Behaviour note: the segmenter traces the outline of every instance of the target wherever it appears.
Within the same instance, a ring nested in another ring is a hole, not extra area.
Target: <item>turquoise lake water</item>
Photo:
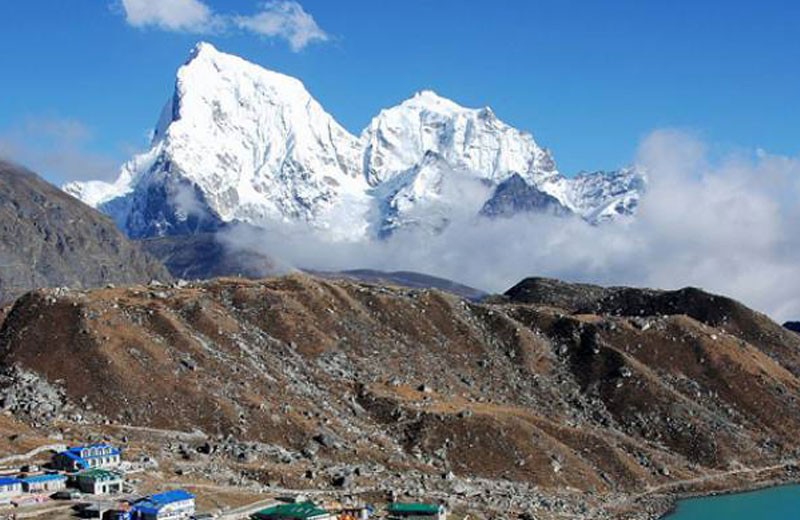
[[[793,485],[770,488],[758,491],[729,495],[690,499],[679,502],[676,512],[667,516],[667,520],[800,520],[800,485]]]

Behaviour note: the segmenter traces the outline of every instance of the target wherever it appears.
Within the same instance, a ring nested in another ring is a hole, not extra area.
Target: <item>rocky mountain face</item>
[[[418,227],[435,233],[459,214],[477,215],[483,207],[503,207],[503,214],[513,211],[571,212],[594,223],[632,215],[645,185],[643,174],[634,170],[585,174],[571,180],[559,174],[551,153],[537,144],[533,137],[502,122],[489,108],[468,109],[426,90],[394,107],[381,111],[358,137],[350,134],[330,116],[297,79],[263,69],[202,42],[178,71],[175,89],[156,126],[150,150],[126,163],[117,182],[70,183],[65,190],[111,216],[129,236],[137,238],[211,232],[224,223],[241,222],[259,226],[294,224],[308,225],[335,240],[367,240],[386,236],[401,228]],[[510,206],[506,182],[513,183],[515,203]],[[506,202],[492,201],[493,194]]]
[[[481,214],[492,217],[511,216],[525,212],[537,212],[565,216],[573,213],[563,205],[554,197],[529,184],[518,174],[514,174],[497,186],[492,197],[486,202],[481,210]]]
[[[281,267],[271,258],[259,252],[238,247],[233,247],[221,240],[217,234],[212,232],[201,232],[187,235],[173,235],[149,238],[137,241],[141,248],[150,255],[163,263],[173,277],[177,279],[207,279],[228,276],[236,276],[256,279],[285,273],[286,269]]]
[[[634,168],[624,168],[620,170],[609,172],[601,171],[590,173],[581,173],[571,180],[570,189],[567,194],[567,206],[587,220],[594,223],[611,222],[621,217],[635,215],[641,194],[646,190],[646,178]]]
[[[539,279],[526,280],[504,295],[476,303],[444,292],[295,276],[260,281],[222,280],[202,283],[80,291],[40,290],[18,299],[0,330],[0,359],[11,381],[40,379],[53,387],[45,392],[56,400],[45,419],[29,418],[24,409],[17,416],[30,421],[68,421],[75,402],[92,411],[92,422],[83,424],[135,425],[138,430],[197,432],[181,445],[183,474],[203,472],[212,487],[218,478],[271,485],[279,475],[284,487],[340,490],[347,494],[443,499],[455,509],[482,518],[527,514],[537,518],[653,518],[668,506],[664,496],[798,478],[800,408],[800,337],[732,300],[691,289],[669,292],[574,285]],[[207,454],[227,444],[242,446],[242,456],[231,460]]]
[[[169,280],[169,275],[161,264],[141,251],[138,246],[127,240],[110,219],[46,182],[31,172],[11,163],[0,161],[0,305],[7,303],[26,291],[41,287],[67,286],[72,287],[96,287],[111,283],[122,284],[145,283],[153,279]]]

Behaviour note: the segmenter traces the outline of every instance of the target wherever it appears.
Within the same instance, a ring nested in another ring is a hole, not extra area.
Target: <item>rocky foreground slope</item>
[[[162,265],[142,252],[137,245],[127,240],[110,219],[46,182],[33,173],[19,166],[0,160],[0,306],[27,291],[38,287],[49,286],[97,287],[109,283],[144,283],[157,278],[164,280],[170,277]]]
[[[88,292],[41,290],[22,297],[8,314],[0,332],[0,355],[6,371],[6,407],[28,423],[88,428],[105,423],[157,430],[199,431],[199,440],[170,446],[186,457],[181,462],[218,485],[233,482],[285,488],[338,489],[341,493],[430,497],[478,517],[595,518],[647,518],[663,512],[674,493],[695,492],[795,478],[800,447],[800,337],[730,299],[692,289],[670,292],[578,286],[540,279],[526,280],[503,296],[478,304],[443,292],[293,276],[262,281],[220,280],[192,285],[102,289]],[[20,377],[39,377],[50,390],[47,407],[14,406],[7,396]]]

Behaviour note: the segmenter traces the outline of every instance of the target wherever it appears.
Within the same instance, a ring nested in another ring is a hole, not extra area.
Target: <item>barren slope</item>
[[[390,470],[428,475],[422,494],[438,490],[451,497],[465,491],[453,488],[483,482],[512,483],[515,508],[529,486],[544,494],[580,489],[587,504],[600,508],[612,497],[743,468],[763,467],[798,457],[800,420],[799,337],[732,301],[690,289],[687,294],[629,290],[611,306],[605,299],[592,310],[558,301],[474,303],[437,291],[377,286],[296,276],[261,281],[221,280],[182,287],[138,287],[76,292],[42,290],[19,299],[0,332],[0,351],[4,364],[33,371],[64,388],[68,401],[88,404],[93,412],[121,424],[207,433],[279,446],[297,454],[286,473],[311,472],[305,485],[314,487],[329,463],[377,464]],[[346,485],[375,485],[376,476],[363,471]],[[248,477],[268,482],[271,474],[251,470]],[[452,470],[454,481],[438,478]],[[309,446],[321,448],[309,456]]]

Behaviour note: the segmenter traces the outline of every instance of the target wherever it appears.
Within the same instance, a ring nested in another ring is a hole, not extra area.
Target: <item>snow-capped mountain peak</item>
[[[195,46],[190,52],[186,63],[188,63],[199,57],[213,59],[213,57],[221,54],[214,45],[208,42],[204,41],[199,41]]]
[[[416,92],[411,98],[404,101],[399,105],[409,110],[428,111],[435,113],[454,115],[465,110],[468,110],[449,99],[443,97],[432,90],[427,89]]]
[[[202,213],[212,221],[225,222],[237,220],[252,222],[297,220],[314,222],[323,228],[337,223],[327,221],[330,213],[341,214],[334,207],[345,202],[351,207],[364,212],[368,209],[363,178],[359,173],[359,141],[337,123],[310,94],[299,80],[255,65],[235,56],[219,52],[211,44],[201,43],[196,46],[187,62],[178,70],[174,93],[164,110],[155,131],[151,150],[135,158],[124,167],[122,177],[130,186],[117,186],[106,193],[128,197],[129,203],[106,207],[109,212],[122,211],[114,216],[132,237],[185,232],[183,224],[194,214]],[[90,192],[94,203],[104,205],[110,202],[108,197],[98,196],[99,186],[72,186],[67,189],[85,200]],[[364,233],[364,227],[351,226],[347,232]]]
[[[489,108],[466,108],[429,90],[424,90],[396,106],[380,112],[361,135],[364,152],[365,173],[370,184],[375,185],[384,182],[396,174],[407,170],[419,162],[426,152],[433,151],[440,155],[455,168],[472,172],[476,176],[495,183],[502,181],[513,172],[517,172],[532,183],[557,174],[555,164],[549,152],[538,145],[529,133],[522,132],[499,120]]]
[[[426,89],[395,106],[381,111],[358,138],[348,132],[313,98],[301,81],[220,51],[209,43],[199,43],[178,71],[173,94],[164,107],[155,127],[150,149],[125,163],[116,182],[69,183],[64,190],[111,215],[130,236],[139,237],[213,230],[222,223],[238,221],[267,226],[288,222],[312,225],[336,239],[352,240],[382,236],[411,224],[437,230],[448,223],[453,214],[467,210],[477,214],[499,186],[497,207],[535,210],[540,204],[521,201],[528,193],[552,207],[554,199],[566,209],[591,221],[605,221],[633,211],[644,184],[640,174],[628,170],[619,174],[592,174],[571,179],[560,176],[551,153],[536,142],[532,136],[505,123],[488,108],[468,108]]]

